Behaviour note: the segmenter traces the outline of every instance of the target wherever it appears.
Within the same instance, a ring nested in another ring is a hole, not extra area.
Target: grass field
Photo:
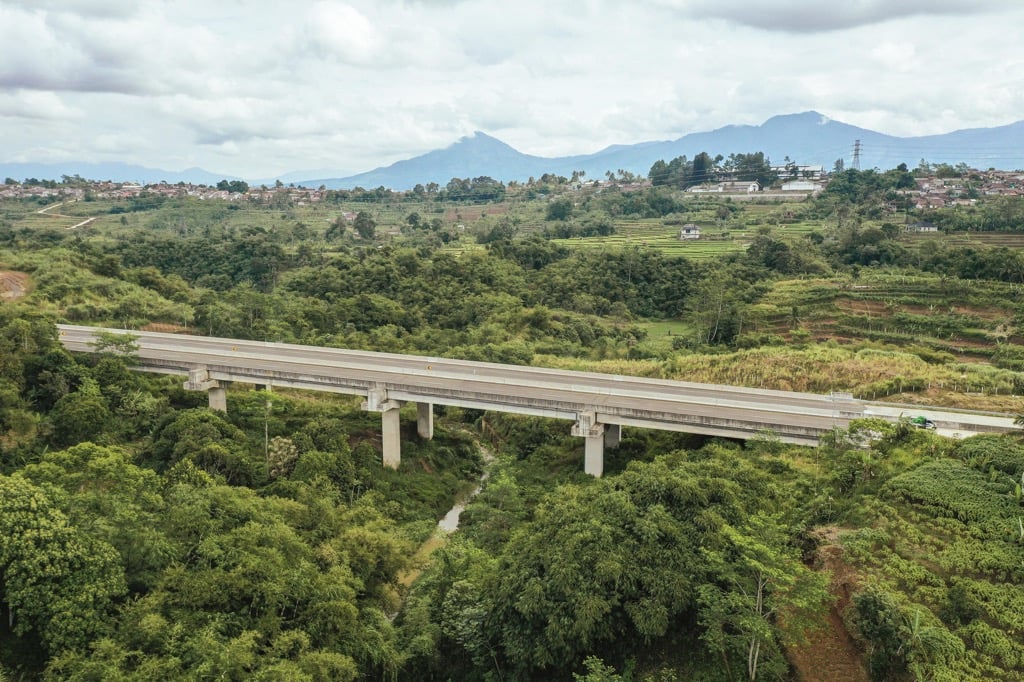
[[[693,326],[678,320],[653,320],[636,324],[647,332],[648,337],[639,344],[642,350],[649,351],[655,354],[670,353],[673,349],[673,342],[680,337],[692,337]]]

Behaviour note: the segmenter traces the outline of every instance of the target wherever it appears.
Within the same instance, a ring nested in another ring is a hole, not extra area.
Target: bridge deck
[[[123,332],[71,325],[59,325],[60,340],[69,351],[93,352],[99,331],[107,334],[130,333],[135,339],[140,370],[193,376],[189,388],[205,388],[235,381],[361,395],[390,407],[406,400],[576,420],[582,436],[596,437],[597,425],[622,425],[744,438],[768,431],[787,442],[815,445],[823,434],[863,416],[875,416],[892,421],[901,416],[899,407],[856,400],[842,393],[832,396],[478,362],[441,358],[150,332]],[[944,432],[962,434],[1013,430],[1013,417],[988,413],[956,412],[907,405],[905,414],[929,416]]]

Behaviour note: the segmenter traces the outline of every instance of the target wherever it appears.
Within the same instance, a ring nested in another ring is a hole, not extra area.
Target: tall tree
[[[756,680],[760,671],[768,668],[773,676],[782,676],[789,667],[780,648],[782,643],[800,641],[805,631],[815,623],[829,600],[825,575],[813,571],[804,566],[797,551],[788,545],[785,526],[780,517],[757,513],[741,527],[726,525],[721,530],[723,544],[704,551],[714,581],[699,587],[700,622],[704,630],[702,638],[713,651],[719,652],[730,671],[737,661],[745,662],[745,679]]]
[[[367,240],[373,240],[376,235],[376,223],[367,211],[359,211],[354,221],[354,228],[360,237]]]
[[[19,476],[0,476],[0,596],[7,606],[9,621],[17,635],[34,633],[52,654],[70,648],[84,647],[110,626],[109,613],[114,603],[125,591],[125,582],[116,551],[108,544],[80,532],[56,506],[45,492]]]

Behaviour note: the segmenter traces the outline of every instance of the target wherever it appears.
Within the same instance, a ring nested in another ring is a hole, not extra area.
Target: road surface
[[[844,395],[833,396],[685,382],[437,358],[153,332],[130,332],[137,340],[141,369],[181,374],[202,368],[213,381],[237,381],[366,395],[380,390],[383,400],[424,402],[631,426],[746,438],[769,430],[785,441],[812,444],[834,427],[845,428],[854,417],[875,416],[891,421],[920,414],[936,422],[941,433],[960,436],[1013,430],[1013,416],[858,401]],[[69,350],[92,351],[96,328],[60,324],[61,340]]]

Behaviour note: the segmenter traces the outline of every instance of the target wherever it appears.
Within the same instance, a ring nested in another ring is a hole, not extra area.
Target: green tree
[[[870,589],[854,595],[852,602],[854,608],[853,623],[868,645],[868,666],[873,679],[898,679],[907,669],[907,661],[902,646],[901,628],[903,624],[898,605],[890,593],[879,589]]]
[[[733,173],[736,179],[745,181],[756,180],[763,187],[769,186],[777,179],[777,175],[771,168],[770,162],[763,152],[743,154],[745,153],[730,154],[725,165],[726,169]]]
[[[325,233],[325,239],[329,241],[337,241],[344,237],[348,222],[343,215],[338,215],[331,223]]]
[[[558,199],[550,202],[547,207],[545,215],[545,220],[551,221],[560,220],[562,221],[567,220],[572,216],[573,208],[573,201],[567,198],[565,199]]]
[[[361,238],[368,240],[373,240],[376,235],[376,223],[370,215],[370,214],[364,211],[360,211],[354,220],[353,225],[356,232]]]
[[[668,164],[663,160],[656,160],[648,172],[648,177],[653,186],[668,185],[670,180],[670,170]]]
[[[53,431],[53,440],[59,445],[69,445],[93,439],[104,431],[110,416],[109,406],[96,381],[90,378],[85,378],[77,390],[64,396],[57,401],[50,413],[49,418]]]
[[[420,229],[421,225],[423,224],[423,220],[418,212],[412,212],[407,215],[405,221],[409,228],[409,229],[414,231]]]
[[[712,650],[720,654],[729,670],[739,661],[745,661],[746,680],[756,680],[761,669],[768,669],[775,676],[784,674],[788,667],[779,644],[800,641],[805,630],[813,625],[825,608],[829,598],[825,576],[804,567],[796,550],[787,546],[786,528],[779,517],[758,512],[741,529],[727,524],[721,528],[722,546],[703,550],[714,581],[699,588],[699,618],[704,631],[701,637]]]
[[[486,623],[500,642],[507,662],[525,676],[544,670],[564,670],[598,648],[622,652],[665,635],[674,624],[696,606],[699,585],[704,581],[706,558],[698,548],[713,541],[723,518],[739,520],[739,486],[717,474],[664,457],[648,465],[634,465],[616,479],[602,479],[586,486],[562,486],[539,505],[533,521],[515,533],[501,553],[497,583],[490,589],[493,606]]]
[[[737,275],[736,268],[711,268],[705,271],[705,276],[694,285],[694,290],[687,300],[687,305],[693,326],[697,333],[696,341],[700,344],[730,344],[742,333],[744,316],[746,306],[742,296],[748,287]]]
[[[226,180],[221,180],[216,184],[216,188],[223,191],[227,191],[233,193],[240,193],[244,194],[248,191],[249,187],[247,183],[241,180],[234,180],[230,181]]]
[[[17,476],[0,476],[0,594],[6,604],[15,633],[22,636],[34,633],[52,654],[67,648],[82,647],[111,626],[110,611],[118,598],[125,593],[125,582],[116,551],[108,544],[85,535],[73,526],[42,489]]]
[[[264,481],[266,476],[266,465],[264,452],[257,455],[249,445],[245,433],[225,420],[219,413],[206,409],[191,409],[170,415],[154,429],[151,457],[155,465],[161,469],[171,468],[181,461],[188,460],[211,474],[223,476],[229,483],[240,485],[253,485]]]
[[[693,158],[691,176],[688,185],[717,181],[718,168],[718,164],[723,158],[722,156],[712,157],[706,152],[701,152]]]
[[[74,526],[88,530],[89,535],[110,545],[117,551],[130,587],[133,591],[147,590],[155,584],[158,575],[174,554],[175,549],[161,528],[161,519],[167,508],[161,494],[162,482],[154,471],[134,465],[130,455],[121,449],[84,443],[65,450],[46,453],[39,463],[26,466],[20,473],[37,485],[63,490],[62,509]]]

